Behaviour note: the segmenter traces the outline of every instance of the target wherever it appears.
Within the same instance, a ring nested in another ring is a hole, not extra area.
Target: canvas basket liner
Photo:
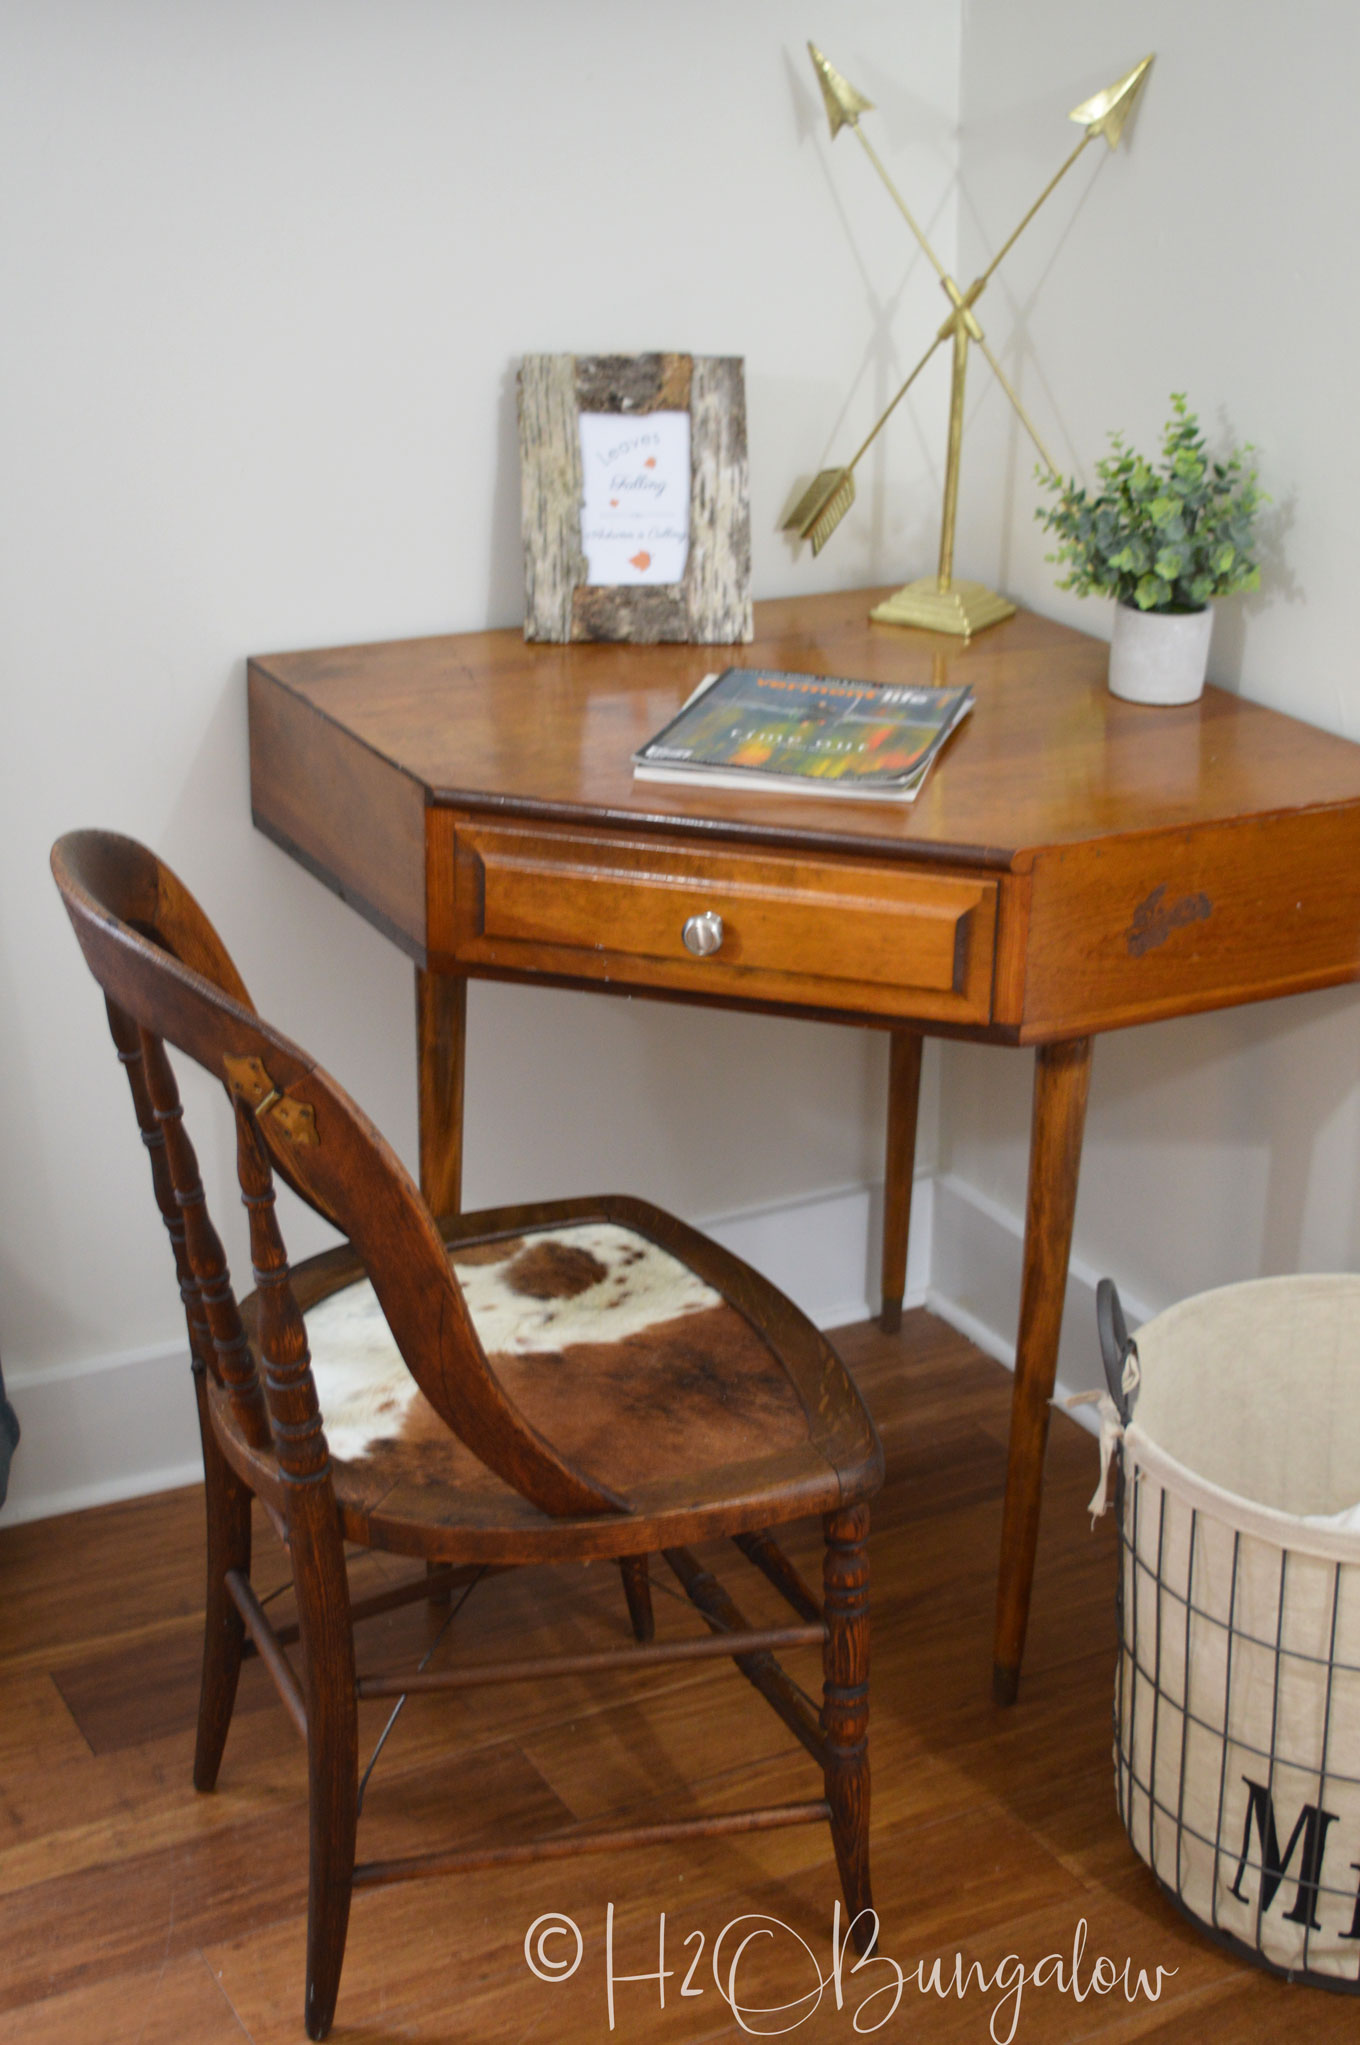
[[[1338,1988],[1360,1989],[1360,1515],[1360,1441],[1360,1276],[1260,1280],[1195,1296],[1146,1324],[1136,1336],[1141,1380],[1122,1440],[1120,1646],[1115,1699],[1115,1768],[1120,1812],[1134,1848],[1190,1917],[1272,1968]]]

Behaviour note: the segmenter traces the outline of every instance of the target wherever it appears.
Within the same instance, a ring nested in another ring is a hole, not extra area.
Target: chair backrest
[[[52,851],[52,870],[88,965],[105,994],[111,1028],[151,1158],[156,1197],[171,1238],[195,1357],[225,1387],[242,1428],[257,1447],[272,1444],[284,1473],[304,1482],[324,1476],[328,1465],[306,1345],[274,1206],[273,1170],[346,1234],[365,1266],[404,1360],[429,1402],[481,1461],[547,1514],[574,1515],[627,1510],[625,1503],[571,1464],[525,1419],[492,1374],[430,1211],[401,1162],[371,1122],[324,1070],[258,1016],[235,967],[206,915],[170,870],[137,842],[108,832],[80,831],[61,838]],[[235,1104],[239,1178],[248,1214],[260,1302],[258,1338],[266,1376],[261,1388],[184,1123],[166,1043],[186,1053],[226,1086]]]

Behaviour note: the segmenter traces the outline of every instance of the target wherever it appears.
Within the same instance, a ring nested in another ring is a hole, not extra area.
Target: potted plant
[[[1035,515],[1058,539],[1057,551],[1045,557],[1070,569],[1058,587],[1112,596],[1116,603],[1109,672],[1110,691],[1133,701],[1167,704],[1195,701],[1204,685],[1215,598],[1259,586],[1259,568],[1253,552],[1253,527],[1258,508],[1266,500],[1247,461],[1251,447],[1237,448],[1222,462],[1210,459],[1200,427],[1183,394],[1173,394],[1158,467],[1130,449],[1118,433],[1111,434],[1112,453],[1095,466],[1100,488],[1094,495],[1055,474],[1040,475],[1055,500],[1038,508]]]

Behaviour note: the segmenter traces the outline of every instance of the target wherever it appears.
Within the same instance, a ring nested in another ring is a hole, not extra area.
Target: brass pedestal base
[[[968,638],[974,633],[1014,615],[1015,606],[980,583],[965,581],[953,582],[942,591],[937,577],[925,577],[909,583],[871,611],[871,620],[902,626],[909,626]]]

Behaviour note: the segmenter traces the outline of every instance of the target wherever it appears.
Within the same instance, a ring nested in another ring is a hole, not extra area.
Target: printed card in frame
[[[530,355],[522,359],[518,384],[526,602],[525,638],[538,641],[596,640],[735,644],[752,639],[748,473],[743,359],[651,353],[633,356]]]

